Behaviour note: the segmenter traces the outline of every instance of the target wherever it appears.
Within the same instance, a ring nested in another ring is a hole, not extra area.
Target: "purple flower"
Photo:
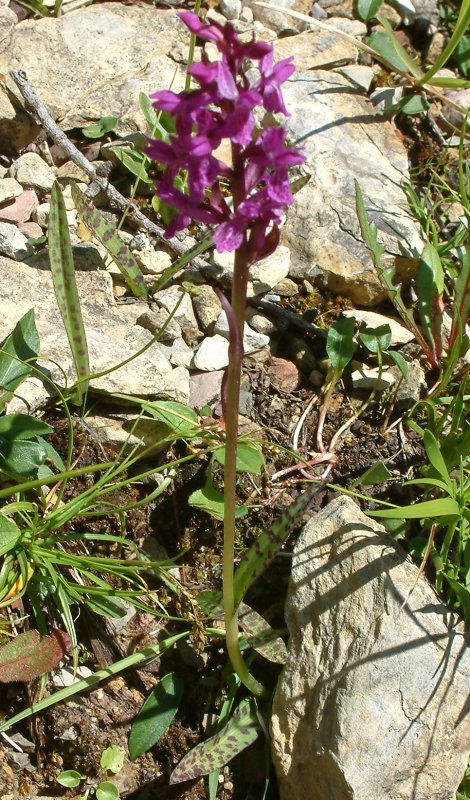
[[[273,126],[254,137],[255,121],[253,110],[258,106],[270,112],[287,114],[280,87],[294,72],[293,58],[288,58],[274,64],[272,44],[263,42],[242,43],[232,24],[204,23],[193,12],[184,12],[179,15],[190,31],[203,40],[215,43],[221,55],[221,60],[210,62],[204,54],[201,62],[193,64],[189,72],[199,85],[197,89],[181,92],[161,91],[151,95],[155,106],[174,115],[176,133],[166,142],[150,140],[148,155],[165,166],[163,177],[156,183],[159,196],[177,211],[165,235],[169,237],[188,226],[190,219],[215,226],[213,239],[218,252],[232,251],[246,244],[247,261],[251,263],[275,250],[279,237],[278,226],[287,207],[293,200],[289,184],[288,168],[305,160],[298,148],[285,146],[286,132],[283,127]],[[228,167],[213,154],[224,139],[230,139],[232,147],[232,164]],[[260,77],[254,85],[250,84],[243,72],[243,63],[247,58],[258,62]],[[176,187],[174,181],[180,173],[187,186],[187,194]],[[221,186],[228,187],[233,203],[232,208],[225,198]]]

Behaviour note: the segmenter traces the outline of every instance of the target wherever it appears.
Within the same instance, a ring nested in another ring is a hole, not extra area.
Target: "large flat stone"
[[[290,637],[288,658],[274,698],[272,724],[272,749],[283,800],[455,800],[455,792],[464,773],[470,748],[468,693],[470,674],[470,653],[468,637],[402,549],[377,522],[365,516],[350,498],[339,497],[309,520],[296,544],[286,614]]]
[[[4,339],[11,331],[16,323],[29,309],[34,308],[41,346],[39,363],[46,367],[59,385],[64,386],[64,375],[69,384],[75,380],[75,374],[67,338],[55,298],[50,273],[0,257],[0,295],[2,299],[2,314],[0,318],[0,340]],[[104,270],[89,272],[75,272],[88,343],[91,372],[98,373],[120,363],[144,346],[151,337],[150,333],[134,323],[116,303],[113,296],[111,276]],[[124,367],[92,381],[93,387],[111,392],[129,393],[140,396],[159,395],[185,400],[189,398],[189,375],[185,383],[180,372],[174,372],[162,345],[155,343],[143,354]],[[28,397],[33,407],[37,407],[48,394],[36,388],[33,397]],[[21,396],[21,385],[17,391]]]
[[[369,253],[362,240],[355,207],[355,178],[361,187],[368,216],[377,225],[379,238],[384,245],[387,265],[403,271],[412,267],[423,246],[417,226],[407,211],[407,201],[401,183],[409,177],[406,151],[392,123],[379,118],[366,96],[340,74],[319,70],[294,76],[286,85],[284,93],[287,107],[291,112],[289,128],[291,138],[304,146],[307,159],[305,168],[311,175],[310,182],[296,195],[280,239],[291,249],[291,275],[314,278],[333,292],[343,294],[359,305],[372,306],[384,299],[384,292],[374,271]],[[295,55],[295,40],[303,37],[292,37]]]

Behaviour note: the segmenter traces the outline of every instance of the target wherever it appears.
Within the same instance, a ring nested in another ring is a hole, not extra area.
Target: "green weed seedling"
[[[75,796],[75,800],[88,800],[89,797],[95,796],[97,800],[120,800],[120,794],[116,785],[113,781],[108,778],[113,775],[119,774],[123,768],[124,758],[124,754],[122,750],[114,744],[103,751],[100,761],[100,766],[105,778],[104,780],[100,780],[87,787],[83,793]],[[71,789],[78,787],[84,781],[90,782],[86,775],[83,775],[75,770],[66,770],[59,775],[57,780],[60,785]]]

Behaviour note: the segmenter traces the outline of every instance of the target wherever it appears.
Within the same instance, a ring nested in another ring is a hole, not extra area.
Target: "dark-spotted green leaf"
[[[0,648],[0,682],[25,681],[30,681],[55,668],[70,647],[71,641],[69,635],[63,631],[53,630],[50,635],[40,638],[39,633],[33,629],[15,637],[12,641]]]
[[[199,744],[180,761],[170,777],[170,784],[181,783],[221,769],[237,755],[256,740],[258,736],[259,726],[253,701],[245,700],[240,704],[227,724],[217,734],[206,741]]]
[[[55,182],[52,189],[48,232],[49,256],[54,289],[57,302],[67,335],[78,379],[85,379],[90,373],[87,342],[81,311],[68,226],[65,204],[59,184]],[[85,380],[77,384],[77,399],[80,403],[89,383]]]
[[[183,681],[174,673],[168,673],[160,681],[150,694],[137,715],[132,725],[128,745],[131,759],[135,759],[150,749],[164,734],[168,729],[178,709],[184,686]]]
[[[241,603],[239,609],[239,623],[250,646],[258,653],[271,662],[282,664],[286,663],[287,651],[284,641],[261,615],[245,603]],[[204,613],[218,620],[224,620],[222,592],[212,590],[207,590],[198,594],[197,600]]]
[[[101,213],[92,205],[87,202],[83,194],[73,182],[71,186],[72,196],[78,213],[80,217],[90,229],[95,237],[104,245],[120,270],[126,283],[136,297],[147,298],[148,291],[138,263],[132,253],[119,236],[117,232]]]
[[[249,587],[263,572],[281,548],[284,541],[296,523],[299,517],[307,508],[318,490],[318,486],[311,486],[287,509],[283,513],[280,518],[270,525],[268,529],[259,535],[251,547],[244,553],[236,570],[234,578],[234,584],[235,606],[239,605]]]
[[[13,330],[0,345],[0,403],[8,402],[12,397],[14,391],[31,372],[31,366],[35,361],[39,351],[39,336],[36,328],[34,310],[30,310],[20,319]]]
[[[43,440],[39,439],[38,441],[24,440],[6,440],[0,444],[0,470],[4,470],[6,473],[26,477],[34,477],[39,467],[43,465],[46,461],[47,453]]]
[[[392,477],[392,474],[383,460],[378,460],[366,470],[358,481],[359,484],[363,486],[367,486],[380,484]]]

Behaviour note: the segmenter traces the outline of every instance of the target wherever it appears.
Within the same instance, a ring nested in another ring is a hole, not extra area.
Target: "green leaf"
[[[428,242],[424,248],[420,259],[416,276],[416,289],[420,318],[424,331],[427,340],[435,352],[439,353],[441,349],[440,334],[440,325],[443,311],[441,305],[441,301],[444,289],[444,271],[436,248]]]
[[[216,519],[222,521],[224,520],[224,495],[215,489],[209,481],[202,489],[194,491],[190,496],[188,500],[190,506],[200,509],[210,514]],[[235,514],[236,518],[240,518],[246,514],[248,509],[243,505],[239,505],[236,510]]]
[[[170,784],[175,784],[209,774],[217,769],[221,769],[232,759],[258,738],[258,722],[253,701],[245,700],[238,707],[229,722],[214,736],[204,742],[200,743],[181,760],[170,777]]]
[[[18,322],[13,330],[0,345],[0,403],[2,404],[10,400],[14,391],[31,372],[30,363],[34,363],[39,352],[39,337],[36,328],[34,310],[30,309]]]
[[[76,281],[72,250],[68,227],[65,204],[59,184],[55,182],[52,188],[48,231],[49,255],[54,291],[69,343],[78,379],[86,378],[90,372],[87,342]],[[77,385],[77,399],[80,403],[88,385],[87,381]]]
[[[451,587],[458,599],[463,612],[464,617],[467,622],[470,620],[470,592],[462,583],[451,577],[444,572],[444,577]]]
[[[408,363],[402,355],[396,351],[388,351],[387,355],[393,360],[400,371],[403,377],[406,377],[408,370]]]
[[[454,57],[460,72],[466,79],[470,77],[470,36],[463,36],[455,48]]]
[[[424,113],[430,109],[430,103],[424,95],[414,94],[403,97],[394,107],[395,112],[401,111],[405,115],[411,116]]]
[[[452,483],[445,461],[443,457],[438,443],[432,432],[428,429],[424,429],[424,445],[428,459],[432,466],[448,487],[448,491],[452,492]]]
[[[35,629],[19,634],[10,642],[0,648],[0,682],[30,681],[55,668],[70,647],[70,636],[66,633],[57,629],[52,631],[50,635],[40,638],[39,634]]]
[[[181,699],[184,687],[184,683],[176,673],[167,673],[152,691],[138,713],[132,725],[128,743],[130,756],[132,761],[149,750],[167,731],[177,712]]]
[[[237,471],[242,472],[248,472],[260,475],[265,463],[263,453],[258,445],[252,441],[242,440],[237,443],[236,466]],[[214,458],[224,467],[225,462],[225,445],[213,451]]]
[[[365,21],[371,20],[375,17],[378,10],[382,4],[383,0],[357,0],[357,12],[361,19]]]
[[[378,460],[366,470],[358,481],[359,484],[363,486],[367,486],[380,484],[388,480],[392,477],[392,474],[386,465],[382,460]]]
[[[0,468],[8,473],[26,477],[33,476],[37,469],[45,463],[47,454],[43,441],[7,440],[0,445]]]
[[[411,74],[417,79],[421,78],[422,72],[398,40],[393,30],[386,19],[380,18],[382,29],[374,29],[371,35],[366,39],[366,43],[371,47],[396,70],[405,74]]]
[[[388,349],[391,343],[392,335],[390,325],[387,323],[373,329],[371,328],[366,328],[360,331],[359,335],[359,339],[370,352],[375,353],[382,352]]]
[[[460,511],[459,504],[453,498],[440,498],[402,507],[390,508],[384,509],[377,511],[368,511],[367,515],[387,519],[391,518],[396,519],[432,519],[436,517],[451,516],[460,516]]]
[[[61,785],[68,788],[75,788],[85,778],[80,773],[75,770],[68,770],[61,773],[57,778],[57,782]]]
[[[155,418],[165,423],[176,436],[182,438],[189,435],[193,435],[200,432],[200,429],[198,417],[194,410],[181,403],[174,401],[157,401],[155,402],[143,402],[142,407]]]
[[[102,782],[96,787],[95,792],[97,800],[119,800],[119,792],[117,786],[113,783],[109,781]]]
[[[466,0],[461,3],[459,14],[451,38],[442,52],[430,68],[421,78],[419,82],[423,84],[429,81],[444,65],[450,57],[466,33],[470,22],[470,3]]]
[[[355,321],[351,318],[344,317],[337,320],[329,330],[327,337],[326,350],[331,362],[332,366],[335,371],[342,372],[352,358],[354,351],[354,341]]]
[[[101,595],[97,595],[88,597],[84,602],[87,607],[95,613],[107,617],[116,618],[114,619],[122,618],[127,613],[126,608],[121,600],[117,597],[112,597]]]
[[[102,769],[117,774],[122,770],[124,762],[124,753],[122,749],[116,745],[112,745],[103,751],[100,761],[100,765]]]
[[[82,132],[86,137],[91,139],[100,138],[113,131],[118,123],[118,118],[114,116],[104,116],[96,123],[91,124],[83,128]]]
[[[128,146],[114,146],[112,151],[125,168],[141,181],[150,185],[154,185],[154,179],[149,176],[145,165],[148,160],[144,154],[133,148]]]
[[[21,536],[21,531],[13,520],[1,513],[0,514],[0,556],[4,555],[13,548]]]
[[[125,281],[135,296],[146,299],[148,295],[148,290],[138,263],[132,253],[119,236],[115,229],[99,211],[87,202],[83,194],[73,182],[71,186],[72,197],[80,217],[90,229],[95,237],[104,245],[120,270]]]
[[[31,439],[38,435],[47,434],[52,432],[53,428],[39,419],[23,414],[8,414],[0,417],[0,439],[5,438],[10,439],[14,438],[21,439]]]

